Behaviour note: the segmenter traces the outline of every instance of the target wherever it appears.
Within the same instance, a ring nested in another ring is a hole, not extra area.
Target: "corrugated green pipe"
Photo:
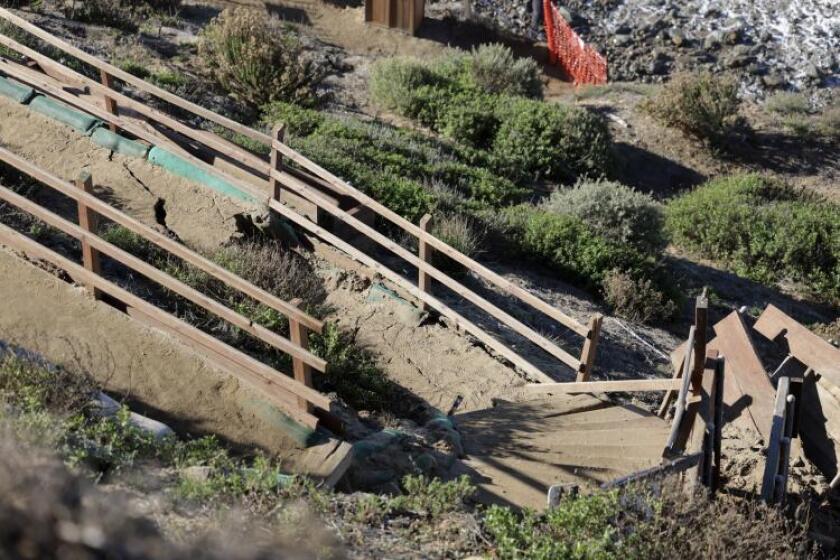
[[[101,124],[101,121],[91,116],[76,110],[61,102],[38,94],[28,105],[34,110],[69,126],[80,132],[87,134],[94,128]]]
[[[35,95],[35,92],[32,88],[25,86],[10,79],[0,77],[0,95],[8,97],[19,103],[24,104],[28,103]]]
[[[131,157],[145,158],[149,149],[147,145],[142,143],[130,140],[112,131],[108,128],[104,126],[100,126],[93,131],[90,138],[93,142],[114,152]]]
[[[153,146],[148,154],[148,160],[152,163],[160,166],[174,174],[209,187],[229,197],[255,204],[261,203],[255,197],[232,184],[190,162],[183,158],[161,147]]]

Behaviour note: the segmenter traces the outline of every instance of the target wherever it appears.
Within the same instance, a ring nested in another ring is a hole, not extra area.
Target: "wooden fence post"
[[[79,226],[88,232],[95,233],[98,225],[98,215],[80,200],[78,202],[78,216]],[[101,270],[100,255],[98,251],[90,246],[87,241],[81,240],[83,263],[84,268],[96,274],[100,274]],[[82,172],[76,180],[75,185],[86,193],[91,194],[93,185],[90,173],[86,172]],[[99,299],[102,293],[91,284],[87,287],[95,299]]]
[[[424,262],[431,263],[434,250],[431,246],[426,243],[422,237],[418,239],[419,258]],[[418,286],[421,291],[425,293],[431,293],[431,285],[432,279],[422,270],[418,270]],[[426,213],[420,220],[419,225],[420,229],[424,232],[428,232],[429,226],[432,216]],[[425,303],[421,303],[423,309],[429,309]]]
[[[706,340],[706,335],[708,320],[708,293],[707,288],[704,288],[702,294],[697,297],[695,305],[695,316],[694,323],[695,329],[694,356],[705,356]],[[667,391],[664,396],[657,413],[659,417],[665,418],[671,403],[677,394],[673,391]],[[692,377],[699,381],[704,365],[701,361],[700,365],[695,363]],[[674,371],[674,378],[680,378],[683,372],[683,367]],[[692,384],[695,389],[699,389],[699,385],[695,384],[693,380]]]
[[[116,116],[118,115],[117,104],[114,99],[104,94],[104,105],[107,112]],[[101,84],[107,88],[113,89],[111,77],[105,70],[100,70]],[[117,132],[117,126],[112,123],[108,125],[112,132]]]
[[[282,157],[278,150],[272,145],[270,160],[271,169],[280,172],[282,167]],[[285,125],[281,123],[274,125],[272,133],[272,139],[282,143],[285,139]],[[279,181],[270,175],[269,179],[272,195],[273,198],[279,202],[280,198],[281,186]]]
[[[594,314],[589,321],[589,331],[586,339],[584,343],[581,355],[581,365],[577,375],[577,382],[589,381],[593,369],[603,318],[602,314]]]
[[[783,500],[786,489],[788,466],[794,410],[797,404],[794,397],[790,394],[791,378],[785,376],[778,379],[773,420],[767,449],[765,469],[762,483],[761,494],[762,499],[768,503],[779,503]]]
[[[289,317],[290,340],[304,349],[309,349],[309,329],[293,317]],[[293,371],[295,380],[311,388],[313,387],[311,367],[300,359],[293,357]],[[314,408],[311,403],[299,397],[298,402],[301,409],[309,413],[313,412]],[[291,306],[299,307],[302,302],[301,298],[296,298],[290,301]]]

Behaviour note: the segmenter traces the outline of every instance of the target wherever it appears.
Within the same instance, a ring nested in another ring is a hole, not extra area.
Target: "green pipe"
[[[91,116],[76,110],[61,102],[45,96],[37,95],[29,104],[30,108],[35,111],[45,115],[71,127],[84,134],[88,134],[96,127],[101,124],[101,121]]]
[[[226,196],[254,204],[261,203],[255,197],[232,184],[190,162],[183,158],[161,147],[153,146],[148,154],[148,161],[163,168],[174,174],[189,180],[209,187]]]
[[[35,96],[35,92],[33,89],[6,78],[0,77],[0,94],[22,104],[26,104]]]
[[[93,142],[114,152],[131,157],[145,158],[149,149],[147,145],[142,143],[130,140],[112,131],[103,125],[94,130],[90,137]]]

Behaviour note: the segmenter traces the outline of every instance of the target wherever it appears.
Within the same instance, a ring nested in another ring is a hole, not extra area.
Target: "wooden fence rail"
[[[170,149],[197,166],[230,182],[259,201],[267,201],[272,209],[313,234],[310,221],[305,225],[290,216],[290,210],[279,202],[279,191],[287,189],[315,205],[418,268],[419,285],[408,290],[420,303],[454,320],[482,342],[521,369],[543,381],[555,381],[547,374],[484,330],[447,307],[431,295],[431,279],[437,281],[574,370],[578,381],[589,381],[594,366],[602,318],[595,314],[586,326],[435,237],[425,226],[416,225],[374,200],[285,144],[281,125],[270,135],[257,131],[188,101],[92,56],[0,7],[0,17],[56,48],[98,69],[101,80],[93,80],[6,36],[0,34],[0,44],[34,61],[45,73],[0,58],[0,70],[34,88],[101,119],[110,126],[152,144]],[[431,264],[432,251],[445,255],[497,289],[540,312],[584,338],[580,356],[576,357]],[[271,148],[271,158],[262,158],[209,131],[196,129],[115,89],[113,80],[119,80],[135,89],[237,134],[241,134]],[[423,255],[414,255],[336,204],[326,192],[346,197],[417,239]],[[323,228],[319,237],[379,272],[387,268],[376,258],[363,252]],[[245,181],[240,174],[233,176],[218,164],[204,161],[189,143],[197,144],[217,158],[232,162],[249,176]],[[405,288],[404,278],[390,271],[383,276]],[[82,91],[66,89],[68,83],[82,85]],[[311,330],[319,330],[311,324],[305,324]],[[164,135],[161,126],[172,132]]]
[[[286,413],[301,424],[313,428],[317,426],[316,408],[324,411],[323,417],[329,417],[330,400],[312,388],[311,370],[325,372],[327,363],[308,350],[308,332],[310,324],[321,332],[322,324],[298,309],[300,301],[284,302],[199,256],[177,243],[126,216],[90,194],[92,183],[89,173],[80,177],[75,187],[0,148],[0,160],[77,201],[79,213],[79,226],[63,218],[0,184],[0,199],[80,241],[83,262],[81,266],[22,236],[12,235],[13,231],[4,225],[4,243],[50,262],[69,272],[73,278],[86,284],[94,295],[109,294],[187,342],[189,346],[205,348],[234,375],[267,391],[269,397]],[[243,288],[242,293],[249,295],[282,313],[288,308],[291,341],[254,322],[140,259],[102,239],[96,233],[98,214],[108,218],[163,248],[173,249],[170,253],[198,266],[232,287]],[[293,359],[294,378],[279,372],[206,334],[109,282],[100,275],[100,255],[107,256],[221,318],[258,339],[287,354]]]

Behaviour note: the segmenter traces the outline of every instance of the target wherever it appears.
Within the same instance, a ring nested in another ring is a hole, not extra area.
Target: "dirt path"
[[[0,145],[44,169],[71,182],[84,170],[92,174],[96,195],[151,226],[160,226],[172,231],[185,243],[200,250],[211,250],[220,246],[237,233],[235,216],[249,210],[203,186],[180,179],[142,159],[125,157],[95,144],[88,138],[72,129],[12,101],[0,96]]]

